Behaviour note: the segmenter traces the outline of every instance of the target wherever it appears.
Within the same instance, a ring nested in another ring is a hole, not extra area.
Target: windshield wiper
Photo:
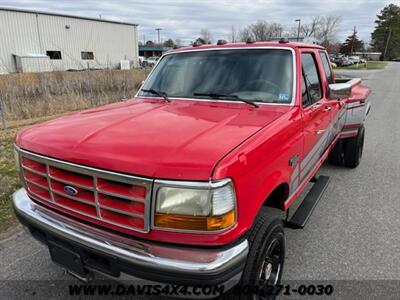
[[[219,99],[223,98],[231,100],[235,100],[240,101],[246,103],[255,107],[259,107],[257,104],[249,100],[243,99],[237,96],[238,95],[233,95],[217,93],[193,93],[194,96],[201,96],[210,97],[214,99]]]
[[[171,102],[171,100],[170,100],[165,92],[160,91],[153,89],[142,89],[141,91],[148,93],[154,94],[159,96],[161,97],[168,102]]]

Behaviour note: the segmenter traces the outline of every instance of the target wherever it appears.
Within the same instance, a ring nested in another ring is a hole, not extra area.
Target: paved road
[[[331,176],[332,181],[306,228],[300,231],[287,230],[287,261],[283,281],[295,283],[290,280],[325,280],[339,287],[346,284],[367,299],[370,292],[379,293],[383,289],[375,289],[376,284],[385,285],[386,293],[390,288],[398,290],[398,282],[374,282],[367,281],[351,282],[339,282],[334,280],[400,280],[400,120],[400,63],[390,63],[384,71],[365,72],[349,71],[345,75],[355,77],[362,76],[373,92],[370,98],[374,105],[366,125],[366,142],[362,164],[354,170],[325,165],[319,173]],[[0,243],[0,299],[7,299],[13,294],[13,298],[35,295],[40,298],[45,296],[49,299],[66,297],[68,290],[43,280],[69,280],[61,269],[50,262],[47,249],[42,246],[25,233],[21,232]]]

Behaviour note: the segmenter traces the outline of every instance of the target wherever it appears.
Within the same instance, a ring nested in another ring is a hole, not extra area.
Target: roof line
[[[0,7],[0,11],[6,11],[24,13],[37,14],[53,16],[57,16],[69,18],[81,19],[85,20],[101,22],[118,24],[125,25],[134,26],[138,26],[138,24],[127,22],[116,21],[104,19],[88,17],[72,15],[59,13],[33,10],[22,9],[18,8],[10,7]]]

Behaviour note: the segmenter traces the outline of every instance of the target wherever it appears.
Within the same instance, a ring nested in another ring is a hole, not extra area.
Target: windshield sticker
[[[286,93],[280,93],[279,96],[279,100],[281,100],[285,101],[289,100],[289,95]]]

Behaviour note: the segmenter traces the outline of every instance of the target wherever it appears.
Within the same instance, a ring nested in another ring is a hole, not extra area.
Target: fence
[[[7,123],[5,107],[3,101],[1,97],[0,98],[0,114],[2,121],[2,127],[4,130],[7,129]]]

